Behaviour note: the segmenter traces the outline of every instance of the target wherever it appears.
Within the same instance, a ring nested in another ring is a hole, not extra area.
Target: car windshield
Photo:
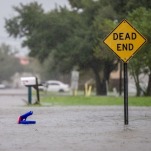
[[[57,83],[49,83],[49,85],[60,85]]]

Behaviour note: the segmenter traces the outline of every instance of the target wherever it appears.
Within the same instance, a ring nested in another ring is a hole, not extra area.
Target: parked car
[[[7,86],[1,83],[0,84],[0,89],[5,89],[6,87]]]
[[[59,92],[68,92],[69,90],[69,85],[64,83],[60,81],[54,80],[50,80],[45,83],[46,89],[46,91]]]
[[[39,91],[45,91],[46,89],[46,87],[44,83],[41,83],[38,85]]]

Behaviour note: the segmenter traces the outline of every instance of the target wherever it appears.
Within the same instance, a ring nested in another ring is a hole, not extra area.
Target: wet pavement
[[[112,107],[104,106],[74,106],[62,107],[58,106],[44,107],[32,107],[26,106],[25,102],[21,100],[27,96],[19,95],[14,95],[10,96],[0,95],[0,151],[30,151],[34,150],[39,151],[102,151],[149,151],[151,150],[151,107],[129,107],[129,125],[124,125],[124,106],[110,106]],[[28,116],[28,120],[36,120],[36,124],[32,125],[23,125],[17,124],[17,118],[21,115],[31,110],[33,111],[33,115],[29,117]]]

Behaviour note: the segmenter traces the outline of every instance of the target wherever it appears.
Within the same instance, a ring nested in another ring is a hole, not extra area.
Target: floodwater
[[[74,106],[62,107],[58,106],[42,107],[27,107],[22,99],[26,97],[22,95],[18,96],[16,95],[8,96],[2,95],[0,98],[0,151],[42,151],[135,151],[133,150],[142,151],[151,151],[151,107],[129,107],[129,125],[124,125],[124,107],[122,106],[116,107],[118,106]],[[29,125],[25,125],[17,124],[18,117],[29,111],[33,111],[33,115],[29,116],[26,120],[35,120],[37,124]]]

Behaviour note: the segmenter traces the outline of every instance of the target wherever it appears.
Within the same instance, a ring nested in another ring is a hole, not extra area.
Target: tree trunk
[[[96,88],[96,95],[107,95],[106,84],[106,79],[105,81],[104,77],[102,81],[99,74],[99,71],[98,70],[93,68],[92,70],[93,70],[95,76]]]
[[[149,80],[147,89],[146,96],[151,96],[151,74],[149,74]]]
[[[134,79],[136,88],[136,96],[140,96],[141,94],[140,83],[139,78],[139,74],[135,74],[133,75]]]
[[[139,77],[140,73],[140,69],[135,69],[135,67],[132,63],[131,65],[131,69],[132,75],[133,76],[136,88],[136,96],[140,96],[141,94],[141,90]]]
[[[141,91],[140,86],[138,81],[136,84],[136,89],[137,91],[136,96],[140,96],[141,95]]]

